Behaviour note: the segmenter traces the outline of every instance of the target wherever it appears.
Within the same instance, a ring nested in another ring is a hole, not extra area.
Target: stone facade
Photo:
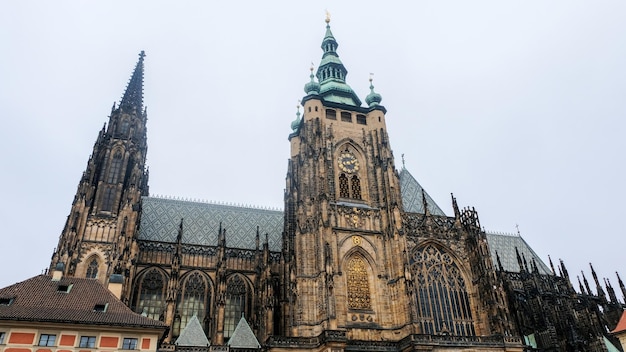
[[[313,350],[338,352],[345,350],[409,351],[413,350],[522,351],[526,345],[549,350],[607,350],[602,342],[607,330],[614,328],[623,306],[615,296],[603,301],[593,294],[574,291],[566,274],[539,272],[539,258],[520,258],[518,270],[504,269],[473,209],[460,209],[453,198],[454,215],[447,217],[405,169],[398,173],[386,126],[386,110],[372,84],[366,108],[345,81],[347,72],[336,51],[338,45],[328,24],[322,44],[324,53],[317,72],[305,86],[303,113],[292,124],[284,212],[149,197],[146,158],[146,114],[142,103],[143,53],[119,106],[114,105],[108,125],[99,134],[50,267],[63,262],[67,275],[96,278],[106,284],[113,273],[125,276],[121,299],[135,311],[164,322],[171,328],[162,346],[170,346],[195,315],[214,348],[226,345],[243,315],[265,349],[277,351]],[[576,335],[557,327],[566,325],[582,326]],[[501,250],[516,252],[505,245]]]

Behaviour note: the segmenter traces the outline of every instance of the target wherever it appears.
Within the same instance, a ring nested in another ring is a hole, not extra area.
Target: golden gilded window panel
[[[371,300],[368,275],[367,270],[367,264],[363,258],[356,256],[350,259],[348,263],[347,288],[348,288],[348,309],[364,309],[371,310]]]

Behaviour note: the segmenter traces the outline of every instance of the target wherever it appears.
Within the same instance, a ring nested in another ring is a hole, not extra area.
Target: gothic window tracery
[[[121,169],[122,161],[122,156],[121,152],[117,151],[112,159],[107,178],[107,183],[112,184],[114,184],[118,182],[119,177]]]
[[[357,199],[361,199],[361,188],[360,181],[357,175],[353,175],[351,179],[351,184],[352,198]]]
[[[231,336],[242,315],[246,313],[247,293],[246,285],[243,279],[239,275],[235,275],[228,280],[226,295],[226,299],[224,323],[224,335],[227,339]]]
[[[164,312],[165,307],[164,302],[165,279],[163,274],[158,269],[154,268],[144,274],[136,287],[134,296],[136,297],[135,310],[137,313],[144,314],[148,317],[153,319],[158,320]]]
[[[475,331],[471,311],[469,296],[465,281],[459,267],[450,254],[431,244],[415,251],[410,259],[415,278],[418,313],[420,326],[423,334],[447,334],[461,336],[475,336]]]
[[[187,276],[182,286],[182,289],[177,306],[177,311],[180,315],[180,329],[184,329],[187,325],[188,322],[195,314],[201,323],[205,321],[207,316],[210,305],[210,296],[208,290],[208,285],[204,277],[201,273],[196,271]],[[208,326],[204,325],[205,332],[208,332]],[[180,334],[180,331],[173,331],[176,335]]]
[[[355,255],[348,260],[347,280],[348,294],[348,309],[371,310],[371,299],[368,274],[366,261],[360,255]]]
[[[339,176],[339,180],[340,196],[342,198],[349,198],[350,196],[348,181],[348,180],[347,176],[343,173]]]
[[[102,211],[110,211],[112,210],[115,197],[116,194],[115,189],[113,186],[105,186],[104,191],[102,202]]]
[[[98,270],[98,262],[97,258],[94,257],[89,263],[87,267],[86,274],[85,278],[93,278],[93,279],[97,278]]]

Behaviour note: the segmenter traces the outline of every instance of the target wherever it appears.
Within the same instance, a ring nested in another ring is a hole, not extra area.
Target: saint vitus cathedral
[[[70,277],[93,278],[105,284],[115,281],[123,284],[121,299],[133,310],[170,326],[160,345],[163,350],[235,349],[285,351],[524,351],[610,351],[619,345],[609,331],[615,329],[624,307],[608,279],[601,283],[592,267],[593,291],[584,275],[575,288],[563,262],[546,265],[520,236],[485,232],[473,207],[461,209],[452,196],[453,214],[446,215],[404,166],[397,168],[386,126],[386,110],[372,84],[364,105],[346,82],[347,71],[337,53],[338,44],[327,22],[321,62],[304,87],[303,112],[292,124],[283,211],[189,201],[148,195],[146,111],[143,105],[144,56],[142,52],[120,103],[113,106],[107,125],[99,132],[49,268]],[[618,275],[619,290],[626,297],[626,289]]]

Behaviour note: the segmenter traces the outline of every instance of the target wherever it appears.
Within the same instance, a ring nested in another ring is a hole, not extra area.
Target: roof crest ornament
[[[327,10],[325,10],[326,18],[325,16],[325,21],[328,25],[331,19],[331,16],[329,11]]]

